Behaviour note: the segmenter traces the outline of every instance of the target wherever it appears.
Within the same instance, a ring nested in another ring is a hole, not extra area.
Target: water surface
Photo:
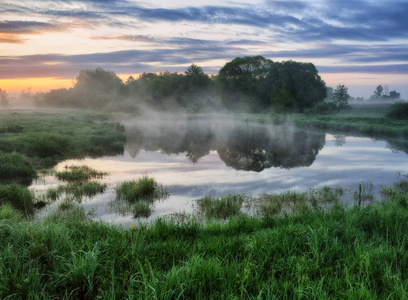
[[[249,196],[255,196],[265,193],[278,193],[290,190],[301,191],[325,186],[342,187],[355,191],[362,182],[372,182],[375,193],[383,187],[390,186],[398,180],[397,173],[406,171],[408,164],[408,157],[404,150],[404,143],[391,143],[384,140],[374,140],[370,138],[328,134],[297,129],[289,125],[268,125],[219,119],[193,119],[180,118],[153,120],[141,119],[124,122],[127,136],[126,152],[120,156],[91,159],[65,161],[57,165],[55,169],[61,169],[67,165],[86,165],[109,174],[103,181],[108,184],[108,192],[82,202],[87,210],[93,209],[97,219],[117,223],[135,223],[131,215],[122,215],[112,211],[110,204],[115,198],[114,188],[122,182],[137,179],[145,175],[151,176],[168,189],[171,194],[169,198],[155,203],[154,213],[148,220],[178,212],[193,213],[195,200],[208,195],[218,197],[229,194],[243,193]],[[35,183],[34,188],[40,191],[59,184],[53,177],[46,177],[44,182]],[[377,192],[376,197],[381,198]]]

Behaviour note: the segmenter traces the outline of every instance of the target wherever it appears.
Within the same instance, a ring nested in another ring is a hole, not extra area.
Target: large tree
[[[228,63],[219,71],[219,75],[217,81],[217,89],[227,108],[248,108],[252,111],[257,111],[270,108],[274,106],[280,110],[295,109],[302,111],[306,108],[312,106],[326,97],[326,85],[321,79],[315,66],[310,63],[302,63],[291,61],[276,63],[261,56],[255,56],[253,57],[238,57]]]
[[[254,111],[268,107],[269,103],[269,87],[267,83],[267,77],[274,64],[272,60],[266,59],[261,56],[249,56],[245,57],[238,57],[227,63],[220,69],[216,84],[217,86],[217,90],[222,98],[222,101],[226,108],[233,109],[248,109]]]
[[[317,103],[323,101],[327,94],[326,86],[324,81],[322,81],[315,66],[311,63],[303,63],[292,61],[285,61],[280,63],[275,63],[268,75],[268,84],[270,84],[272,88],[270,95],[273,104],[282,94],[282,90],[295,100],[295,106],[300,113],[306,108],[311,107]]]

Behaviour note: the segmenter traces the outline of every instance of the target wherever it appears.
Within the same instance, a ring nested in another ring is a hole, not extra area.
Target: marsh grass
[[[143,217],[146,218],[150,216],[152,212],[151,206],[150,208],[151,203],[146,201],[140,201],[135,203],[132,206],[132,212],[134,217],[137,218]]]
[[[235,216],[240,214],[243,202],[248,198],[244,195],[228,195],[221,198],[216,198],[208,196],[197,200],[197,204],[198,212],[207,218],[226,219],[230,217]]]
[[[16,209],[26,214],[32,214],[34,211],[34,197],[31,191],[26,188],[16,184],[12,184],[8,185],[0,185],[0,205],[7,204]]]
[[[158,199],[167,197],[168,193],[162,186],[157,183],[155,179],[147,176],[144,176],[138,180],[126,181],[120,184],[115,188],[116,194],[118,200],[124,200],[133,203],[143,200],[151,202]]]
[[[363,204],[362,203],[369,201],[371,202],[375,200],[374,195],[372,182],[363,182],[359,184],[359,189],[353,193],[354,200],[358,203],[359,206]]]
[[[104,192],[105,192],[106,188],[107,188],[107,184],[94,181],[88,181],[86,182],[71,182],[66,185],[60,185],[57,189],[58,198],[61,193],[65,193],[67,195],[71,195],[75,197],[76,199],[80,200],[84,197],[93,197]]]
[[[88,156],[116,155],[123,153],[125,140],[124,127],[100,117],[98,114],[70,111],[59,112],[55,111],[40,112],[30,111],[21,111],[9,113],[0,111],[0,152],[7,153],[15,152],[27,156],[35,169],[48,168],[52,167],[57,163],[66,159],[81,158]]]
[[[405,250],[407,243],[408,209],[402,205],[398,199],[391,197],[387,201],[368,206],[346,208],[340,205],[323,210],[300,211],[292,214],[268,215],[261,217],[249,217],[242,213],[222,222],[211,221],[204,223],[194,219],[176,223],[168,220],[158,219],[149,225],[145,224],[128,229],[99,222],[92,222],[84,210],[76,206],[59,211],[43,220],[27,220],[9,207],[0,206],[0,274],[0,298],[37,299],[268,299],[380,299],[390,298],[403,299],[408,298],[408,255]],[[294,195],[287,195],[288,201],[293,203]]]
[[[97,178],[100,179],[109,174],[107,173],[98,171],[91,168],[87,166],[66,166],[64,171],[56,172],[55,177],[59,180],[68,182],[64,185],[60,185],[55,188],[49,188],[46,192],[45,197],[50,200],[57,200],[63,195],[70,197],[74,197],[78,202],[81,202],[83,197],[92,197],[102,193],[107,189],[107,184],[89,180]]]
[[[157,183],[155,179],[147,176],[137,179],[139,180],[126,181],[120,184],[115,188],[116,194],[116,199],[110,203],[111,209],[124,215],[131,213],[133,214],[134,218],[138,218],[142,217],[146,218],[150,216],[153,211],[153,208],[155,201],[162,200],[169,196],[169,192],[161,185]]]
[[[60,171],[55,174],[56,178],[61,181],[74,182],[78,183],[79,182],[85,182],[90,180],[91,179],[101,179],[107,175],[109,174],[105,172],[100,172],[96,170],[84,165],[82,166],[76,166],[72,165],[74,166],[65,166],[65,170],[64,171]]]
[[[309,191],[301,193],[291,192],[291,191],[279,194],[264,194],[259,197],[254,199],[253,201],[257,207],[258,214],[265,215],[277,215],[283,213],[297,213],[309,211],[311,209],[317,210],[326,209],[329,207],[339,205],[341,196],[345,193],[344,189],[339,187],[333,188],[326,186],[319,189],[310,189]]]
[[[31,185],[32,180],[36,178],[36,172],[28,158],[24,155],[14,152],[10,153],[6,153],[0,152],[0,183],[6,184],[9,183],[17,183],[25,185]]]

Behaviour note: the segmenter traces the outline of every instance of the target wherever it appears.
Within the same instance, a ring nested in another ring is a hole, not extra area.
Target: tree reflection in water
[[[153,120],[140,119],[130,122],[125,122],[127,141],[127,151],[135,157],[141,150],[150,151],[160,151],[166,154],[175,154],[186,153],[186,157],[193,163],[198,163],[201,158],[207,155],[212,151],[216,151],[221,159],[227,165],[237,170],[254,171],[258,172],[271,167],[289,168],[310,166],[325,143],[325,134],[297,129],[288,124],[279,125],[263,124],[230,120],[219,118],[199,118],[195,119],[188,117],[175,119]]]

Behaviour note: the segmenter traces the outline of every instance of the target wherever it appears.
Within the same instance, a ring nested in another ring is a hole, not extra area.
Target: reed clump
[[[167,192],[157,183],[155,179],[147,176],[143,176],[143,177],[137,180],[126,181],[118,185],[115,190],[116,192],[117,199],[121,200],[125,200],[131,203],[134,203],[138,201],[143,200],[153,201],[157,199],[161,198],[167,195]]]
[[[153,210],[152,207],[155,201],[166,198],[169,194],[167,190],[157,183],[155,179],[147,176],[144,176],[137,180],[126,181],[120,184],[115,188],[116,194],[116,201],[112,202],[111,205],[113,209],[123,214],[130,212],[136,218],[142,217],[146,218],[150,216]]]

